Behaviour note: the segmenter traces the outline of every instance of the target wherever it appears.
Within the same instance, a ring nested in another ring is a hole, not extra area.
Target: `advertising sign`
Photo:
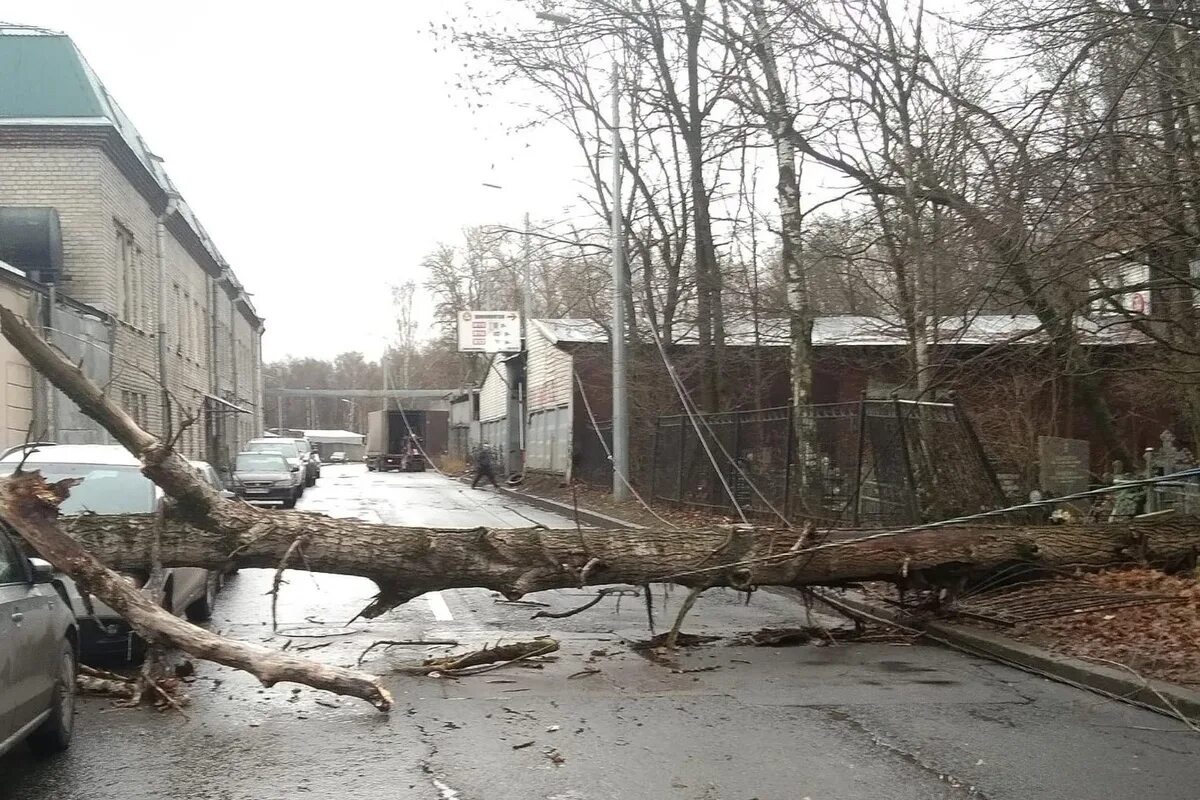
[[[514,311],[459,311],[458,324],[458,351],[463,352],[497,353],[521,351],[520,316]]]

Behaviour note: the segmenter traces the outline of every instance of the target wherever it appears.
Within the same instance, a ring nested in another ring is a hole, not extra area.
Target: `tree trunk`
[[[297,541],[305,563],[314,571],[370,577],[382,592],[365,614],[370,617],[429,591],[471,587],[494,589],[512,600],[532,592],[589,585],[669,582],[687,586],[781,586],[838,585],[871,580],[900,581],[920,573],[930,584],[1020,561],[1047,566],[1120,564],[1146,560],[1164,563],[1200,551],[1200,524],[1189,520],[1092,526],[986,527],[950,527],[872,538],[844,532],[823,543],[792,549],[801,535],[798,531],[747,528],[598,530],[486,529],[450,530],[391,526],[297,512],[265,511],[224,500],[209,521],[188,522],[179,512],[167,515],[161,536],[164,567],[277,567]],[[144,569],[155,520],[151,515],[81,517],[72,521],[71,534],[85,549],[116,570]]]
[[[1200,526],[1191,520],[1099,526],[949,528],[846,539],[850,532],[813,543],[806,532],[749,528],[617,530],[518,530],[402,528],[300,512],[271,511],[224,499],[200,480],[186,460],[139,427],[75,366],[55,351],[8,309],[0,307],[0,330],[29,363],[143,461],[143,470],[173,501],[162,515],[80,516],[72,519],[70,537],[56,525],[57,509],[74,482],[45,483],[36,473],[21,473],[0,483],[0,515],[37,551],[126,618],[146,639],[256,674],[267,685],[287,679],[363,698],[385,710],[392,700],[372,677],[244,643],[231,641],[195,627],[156,606],[112,571],[146,569],[155,553],[165,567],[277,567],[297,555],[315,571],[365,576],[378,583],[380,594],[363,613],[373,617],[428,591],[460,587],[489,587],[513,599],[533,591],[589,585],[669,582],[697,588],[832,585],[868,580],[906,581],[918,576],[933,585],[975,571],[1020,562],[1060,567],[1178,559],[1200,552]]]

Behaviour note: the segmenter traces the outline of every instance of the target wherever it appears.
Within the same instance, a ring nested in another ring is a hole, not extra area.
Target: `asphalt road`
[[[643,597],[609,598],[592,610],[566,619],[529,619],[539,607],[506,603],[486,590],[457,590],[425,595],[379,620],[344,625],[374,592],[364,579],[290,572],[280,602],[280,631],[271,633],[268,572],[247,570],[235,577],[220,597],[213,626],[232,636],[299,650],[328,663],[351,665],[374,640],[454,639],[469,647],[551,633],[563,643],[558,660],[542,669],[510,667],[458,680],[387,675],[398,707],[386,716],[359,702],[289,685],[264,690],[244,675],[212,665],[200,665],[187,714],[115,709],[102,698],[81,703],[75,746],[64,757],[38,762],[21,750],[0,760],[0,798],[32,800],[341,798],[459,800],[631,800],[641,798],[728,800],[999,798],[1078,800],[1112,797],[1194,800],[1200,793],[1200,737],[1174,721],[994,664],[933,647],[872,644],[767,649],[714,644],[685,651],[675,670],[629,651],[629,642],[647,637]],[[387,522],[452,526],[569,525],[568,521],[435,475],[368,474],[359,466],[325,467],[323,480],[302,501],[302,508]],[[723,635],[802,622],[805,609],[787,596],[758,591],[748,606],[737,594],[714,591],[702,596],[685,629]],[[446,648],[405,646],[368,654],[364,668],[386,676],[390,668]],[[587,600],[586,592],[561,590],[527,598],[563,611]],[[659,589],[654,598],[661,628],[684,593]]]

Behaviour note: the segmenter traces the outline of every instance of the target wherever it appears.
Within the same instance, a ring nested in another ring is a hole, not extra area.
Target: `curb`
[[[1177,720],[1182,716],[1194,722],[1200,722],[1200,691],[1162,681],[1140,678],[1122,670],[1063,655],[980,628],[937,621],[913,624],[931,641],[1110,698],[1163,714]],[[841,596],[838,602],[872,615],[892,621],[899,621],[899,615],[891,608],[870,603],[859,598]]]
[[[575,519],[576,509],[572,506],[551,499],[501,486],[496,490],[506,495],[547,511],[557,513],[570,519]],[[618,528],[643,529],[643,526],[580,507],[577,511],[579,522],[599,528]]]
[[[1177,720],[1182,716],[1200,723],[1200,691],[1161,681],[1138,678],[1121,670],[1062,655],[979,628],[934,621],[914,624],[931,641],[1100,695],[1166,715]],[[539,508],[573,518],[576,512],[574,508],[557,501],[501,486],[500,492]],[[860,598],[841,596],[839,602],[868,614],[899,623],[899,616],[893,608],[870,603]],[[645,528],[639,525],[597,512],[578,508],[579,521],[602,528]]]

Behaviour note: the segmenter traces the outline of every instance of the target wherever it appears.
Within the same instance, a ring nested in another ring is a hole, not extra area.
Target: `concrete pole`
[[[625,250],[622,211],[622,192],[621,187],[623,170],[621,159],[619,64],[614,60],[612,67],[612,153],[613,165],[611,217],[612,275],[612,384],[613,494],[615,501],[629,500],[629,492],[625,482],[629,475],[629,437],[628,404],[626,380],[625,313],[624,299],[627,289],[625,285]]]
[[[523,263],[522,299],[523,303],[522,316],[522,336],[527,342],[530,323],[533,315],[531,273],[531,227],[530,216],[527,211],[524,216]]]

